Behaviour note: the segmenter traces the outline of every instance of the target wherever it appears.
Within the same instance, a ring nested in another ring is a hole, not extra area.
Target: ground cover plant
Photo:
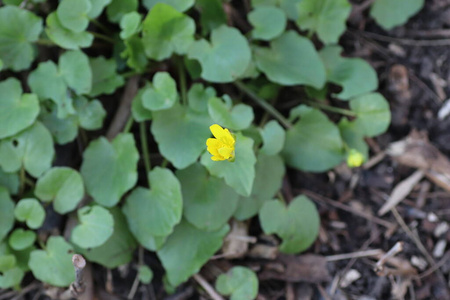
[[[19,289],[33,278],[54,287],[67,288],[76,280],[72,259],[74,253],[82,254],[88,261],[112,270],[135,261],[138,283],[149,284],[155,275],[143,256],[154,255],[162,267],[155,278],[169,294],[196,274],[219,250],[226,258],[237,254],[225,251],[224,242],[239,238],[233,224],[258,223],[263,234],[274,235],[281,253],[299,254],[311,247],[319,236],[320,217],[316,206],[307,195],[288,195],[280,192],[287,169],[321,174],[341,165],[360,167],[370,156],[366,139],[385,133],[392,119],[388,102],[378,91],[378,77],[372,66],[362,58],[348,57],[339,42],[353,7],[347,0],[259,0],[247,1],[195,0],[98,0],[26,1],[4,0],[0,9],[0,289]],[[252,269],[242,266],[236,266],[214,279],[217,292],[232,299],[255,299],[258,293],[258,278]],[[371,17],[386,30],[404,23],[423,6],[423,1],[393,1],[376,0],[369,9]]]

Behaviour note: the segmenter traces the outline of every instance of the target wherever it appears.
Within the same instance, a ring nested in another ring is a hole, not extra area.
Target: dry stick
[[[85,286],[83,278],[83,271],[86,266],[86,261],[83,256],[82,256],[78,254],[74,254],[72,258],[72,262],[75,270],[75,280],[72,284],[71,282],[70,288],[60,295],[60,300],[66,300],[74,298],[77,298],[84,293],[85,289]]]
[[[374,271],[378,273],[382,271],[387,260],[388,260],[393,257],[397,254],[403,251],[403,247],[404,243],[402,242],[397,242],[392,248],[379,259],[375,265],[374,270]]]
[[[359,31],[360,34],[367,36],[376,40],[378,40],[386,42],[394,42],[400,44],[412,46],[421,46],[425,47],[436,46],[446,46],[450,45],[450,39],[442,39],[424,40],[406,39],[386,36],[370,32],[363,31]]]
[[[379,255],[383,253],[383,250],[379,249],[370,249],[370,250],[351,252],[353,253],[348,253],[333,255],[327,256],[325,257],[327,262],[343,260],[355,258],[359,258],[375,256]]]
[[[435,271],[445,264],[450,257],[450,251],[447,251],[446,253],[439,262],[437,262],[435,266],[433,266],[422,273],[418,275],[420,279],[422,279],[430,275]]]
[[[40,287],[42,285],[38,282],[36,282],[29,285],[18,292],[17,291],[13,291],[7,292],[1,295],[0,294],[0,299],[6,299],[17,300],[19,299],[29,292],[35,289]]]
[[[197,274],[193,275],[193,277],[203,288],[213,300],[224,300],[224,298],[218,294],[210,284],[199,274]]]

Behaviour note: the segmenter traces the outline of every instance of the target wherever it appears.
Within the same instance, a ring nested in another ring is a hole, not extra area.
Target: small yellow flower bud
[[[364,161],[364,157],[363,154],[362,154],[355,149],[350,149],[349,153],[348,151],[347,161],[347,165],[351,168],[358,167],[362,165]]]
[[[220,161],[225,160],[234,161],[235,155],[235,140],[234,136],[230,133],[228,129],[223,128],[217,124],[213,124],[210,129],[215,138],[209,138],[206,142],[208,152],[212,155],[214,155],[210,158],[214,161]]]

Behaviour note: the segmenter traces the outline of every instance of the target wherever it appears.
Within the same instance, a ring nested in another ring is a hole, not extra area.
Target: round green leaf
[[[138,273],[139,279],[143,284],[148,284],[152,281],[153,275],[153,273],[151,269],[146,265],[140,265],[138,269]]]
[[[157,3],[150,11],[144,20],[142,25],[143,31],[143,35],[142,39],[145,50],[148,57],[159,61],[170,57],[174,52],[181,55],[186,53],[193,40],[193,35],[195,32],[195,23],[191,18],[179,12],[171,6],[163,3]]]
[[[24,271],[17,267],[14,267],[4,272],[3,273],[0,277],[0,288],[3,289],[11,288],[20,286],[20,284],[24,276]]]
[[[91,142],[83,154],[83,162],[81,166],[81,171],[86,187],[87,191],[94,199],[98,203],[104,206],[110,207],[115,205],[125,193],[135,185],[137,180],[137,162],[139,158],[138,152],[135,146],[134,137],[130,134],[120,134],[110,143],[107,139],[102,137]]]
[[[144,107],[142,101],[143,103],[142,97],[145,91],[149,88],[150,88],[148,83],[147,82],[146,86],[140,89],[134,98],[132,102],[131,110],[134,121],[141,122],[152,119],[152,112]]]
[[[350,108],[356,113],[357,117],[355,121],[355,126],[362,128],[365,136],[372,137],[384,133],[387,129],[391,120],[391,115],[389,105],[386,99],[380,93],[372,93],[370,94],[366,94],[353,99],[350,102]]]
[[[202,69],[201,77],[206,80],[211,82],[222,83],[231,82],[237,79],[244,74],[251,61],[251,52],[246,38],[236,29],[223,25],[211,31],[211,41],[210,43],[205,40],[200,40],[193,43],[189,50],[188,54],[189,58],[198,60],[201,65]]]
[[[47,27],[45,31],[49,38],[56,44],[61,47],[65,49],[74,50],[81,48],[91,47],[94,37],[91,33],[85,32],[74,32],[65,28],[61,23],[57,16],[55,12],[48,14],[46,21]]]
[[[331,82],[342,86],[342,91],[335,96],[338,98],[344,100],[348,100],[353,97],[367,93],[377,89],[378,85],[378,78],[374,69],[365,60],[358,58],[345,58],[340,56],[342,49],[340,46],[327,46],[320,51],[320,55],[325,65],[327,72],[327,80]]]
[[[13,228],[14,222],[14,203],[10,197],[8,190],[4,187],[0,185],[0,242],[7,236],[8,232]]]
[[[56,9],[57,16],[63,26],[67,29],[74,32],[79,33],[83,31],[88,27],[89,21],[88,14],[91,9],[91,2],[88,0],[62,0],[59,4],[57,10]]]
[[[41,111],[39,118],[40,120],[50,132],[54,138],[55,142],[62,145],[72,141],[77,137],[78,133],[78,121],[76,115],[72,115],[62,119],[58,117],[58,109],[54,108],[52,111],[48,112],[45,110]]]
[[[245,267],[237,266],[229,270],[226,274],[222,274],[217,278],[215,286],[216,290],[221,294],[227,296],[231,295],[230,300],[250,300],[255,299],[258,293],[258,287],[259,283],[256,274],[252,270]]]
[[[149,10],[153,9],[154,6],[158,3],[164,3],[171,6],[177,10],[177,11],[182,12],[186,11],[194,5],[195,0],[143,0],[143,5]]]
[[[45,219],[45,211],[39,201],[33,198],[27,198],[19,201],[16,206],[14,210],[14,215],[17,220],[22,222],[26,222],[27,226],[32,229],[37,229],[41,227]]]
[[[394,1],[388,0],[376,0],[372,6],[370,11],[370,15],[375,19],[380,26],[387,30],[389,30],[399,25],[406,23],[408,19],[414,15],[421,10],[424,5],[425,1],[423,0],[398,0]]]
[[[42,19],[29,11],[13,6],[4,6],[0,8],[0,59],[3,61],[5,69],[10,68],[15,71],[19,71],[29,68],[35,56],[35,52],[31,43],[37,40],[43,28],[42,23]]]
[[[71,245],[66,242],[62,237],[51,236],[48,240],[45,250],[34,250],[30,256],[29,266],[35,278],[51,285],[61,287],[68,287],[75,279],[75,274],[72,262],[73,249]]]
[[[9,78],[0,82],[0,139],[14,135],[33,124],[36,119],[39,112],[39,102],[35,94],[22,94],[22,90],[20,82],[14,78]]]
[[[50,132],[39,122],[35,122],[32,126],[17,135],[0,141],[0,167],[2,167],[5,172],[15,172],[19,170],[22,165],[29,174],[36,178],[51,167],[51,163],[54,155],[53,141]]]
[[[17,250],[23,250],[29,247],[34,243],[36,239],[36,235],[33,231],[27,230],[21,229],[23,228],[19,228],[15,230],[11,233],[11,234],[8,241],[12,249]]]
[[[293,85],[304,84],[312,86],[319,89],[325,84],[326,75],[324,66],[320,58],[311,41],[306,38],[299,35],[293,31],[287,31],[279,37],[271,42],[271,49],[259,47],[255,48],[255,58],[257,66],[270,80],[276,83],[289,86]]]
[[[268,155],[274,155],[279,153],[283,149],[285,141],[285,132],[282,126],[276,121],[272,120],[265,125],[263,129],[260,129],[260,133],[262,137],[263,141],[263,145],[259,152]]]
[[[139,187],[134,190],[127,198],[123,210],[128,222],[130,229],[141,244],[149,250],[155,250],[153,237],[164,237],[168,235],[173,231],[173,227],[180,222],[181,218],[183,205],[180,184],[178,180],[169,169],[164,169],[157,167],[148,174],[151,186],[151,190]]]
[[[162,155],[166,158],[178,169],[182,169],[190,165],[195,162],[206,147],[206,139],[210,137],[209,126],[213,123],[206,113],[197,113],[180,105],[176,105],[168,110],[157,111],[153,112],[153,121],[151,127],[151,131],[158,144],[158,147]]]
[[[177,286],[188,279],[192,275],[198,272],[200,269],[208,260],[222,245],[223,239],[229,230],[229,226],[226,225],[218,231],[212,232],[204,232],[196,228],[185,221],[183,221],[175,227],[174,232],[170,235],[162,248],[156,252],[163,265],[166,272],[167,279],[172,286]]]
[[[94,19],[100,16],[102,12],[107,5],[111,3],[112,0],[90,0],[91,8],[88,14],[88,16],[90,19]]]
[[[248,128],[254,119],[254,115],[252,107],[248,105],[244,104],[239,104],[232,107],[225,102],[220,99],[221,98],[213,97],[208,100],[208,110],[209,114],[214,122],[228,128],[232,130],[242,130]]]
[[[177,171],[177,176],[179,179],[182,187],[184,208],[184,217],[192,224],[196,227],[205,231],[216,231],[223,227],[228,221],[235,211],[239,200],[239,195],[221,179],[209,175],[204,167],[197,163],[185,169]]]
[[[16,173],[7,173],[2,170],[2,168],[0,168],[0,186],[4,187],[8,190],[10,194],[15,195],[18,193],[20,181],[19,179],[19,175],[16,171]]]
[[[142,103],[145,108],[153,111],[169,109],[178,101],[178,95],[175,80],[171,77],[169,73],[165,72],[157,72],[153,78],[153,87],[149,87],[145,89],[142,95]]]
[[[92,70],[92,88],[89,93],[90,97],[95,97],[99,95],[106,94],[111,94],[115,92],[117,88],[121,87],[124,83],[124,78],[116,73],[117,65],[115,59],[107,59],[102,56],[97,57],[89,59],[90,67]]]
[[[35,195],[42,201],[48,202],[53,200],[53,206],[56,212],[63,214],[67,213],[75,209],[83,197],[84,195],[84,188],[81,176],[77,171],[66,167],[54,167],[48,171],[42,176],[39,178],[36,184]]]
[[[285,13],[280,9],[276,7],[272,6],[258,6],[252,11],[248,14],[249,23],[250,22],[254,28],[251,33],[253,38],[258,39],[264,40],[268,41],[280,35],[284,30],[286,26],[287,21]]]
[[[81,127],[87,130],[91,130],[100,129],[103,124],[103,120],[106,116],[106,112],[102,105],[100,101],[94,100],[88,101],[88,99],[82,96],[75,98],[74,103],[80,127]]]
[[[208,104],[208,100],[211,98],[216,96],[216,92],[213,87],[209,87],[205,88],[202,84],[198,83],[196,83],[192,85],[187,94],[188,99],[188,103],[191,109],[198,112],[204,112],[207,110]]]
[[[135,35],[124,41],[125,46],[125,50],[121,53],[121,57],[127,60],[127,65],[131,68],[141,73],[145,71],[148,63],[148,60],[145,53],[145,49],[141,38]]]
[[[77,211],[79,223],[73,230],[71,236],[71,241],[82,248],[90,248],[97,247],[105,243],[109,239],[113,232],[114,220],[110,212],[106,209],[97,205],[83,207]]]
[[[297,109],[301,119],[295,123],[293,127],[287,130],[285,146],[282,153],[288,165],[295,168],[305,171],[322,172],[332,168],[340,163],[343,158],[343,144],[337,126],[327,118],[327,116],[320,111],[301,104]]]
[[[239,194],[243,196],[248,197],[251,193],[255,176],[255,168],[256,158],[253,149],[253,140],[242,135],[241,133],[236,134],[235,153],[235,162],[223,161],[212,161],[210,153],[205,153],[201,158],[201,163],[208,169],[211,174],[220,178],[224,178],[226,183],[234,189]]]
[[[0,272],[4,273],[6,271],[15,267],[17,262],[17,261],[16,257],[12,254],[6,254],[10,251],[9,250],[5,243],[2,243],[5,250],[6,250],[5,253],[0,253]]]
[[[90,92],[92,87],[92,81],[93,75],[90,66],[88,57],[82,51],[76,50],[66,51],[59,59],[59,68],[61,76],[63,77],[67,85],[72,89],[79,95],[86,94]]]
[[[265,203],[260,212],[259,217],[263,231],[267,234],[271,234],[276,233],[284,240],[280,246],[280,251],[287,253],[298,253],[303,251],[310,247],[317,237],[319,232],[320,223],[320,219],[316,206],[305,196],[297,196],[287,207],[282,202],[275,200]]]
[[[346,22],[351,10],[351,4],[346,0],[302,0],[298,5],[299,16],[297,20],[297,23],[302,30],[309,30],[317,33],[321,41],[322,41],[326,44],[337,43],[340,37],[346,28]]]
[[[227,24],[227,16],[223,8],[221,0],[196,0],[195,6],[200,13],[200,22],[202,30],[202,35],[205,36],[211,31],[223,24]]]
[[[120,22],[120,26],[121,30],[120,36],[122,39],[126,39],[130,37],[139,31],[142,18],[140,14],[134,11],[129,13],[128,13],[123,16]]]
[[[107,16],[110,22],[118,23],[124,15],[130,12],[136,11],[138,7],[138,1],[136,0],[112,0],[110,4],[107,7]]]

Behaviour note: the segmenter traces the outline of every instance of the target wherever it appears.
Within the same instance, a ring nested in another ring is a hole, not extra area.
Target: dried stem
[[[403,251],[403,247],[404,243],[402,242],[397,242],[390,250],[379,259],[374,268],[375,272],[379,273],[383,271],[384,267],[384,264],[391,258],[402,251]]]
[[[194,274],[193,277],[203,288],[213,300],[224,300],[224,298],[218,294],[210,284],[199,274]]]

